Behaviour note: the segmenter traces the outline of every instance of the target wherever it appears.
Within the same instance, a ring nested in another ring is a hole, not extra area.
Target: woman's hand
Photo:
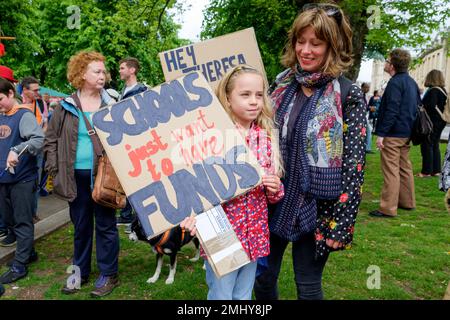
[[[186,231],[190,232],[191,236],[195,236],[196,234],[196,226],[195,228],[196,221],[195,217],[189,216],[191,217],[187,217],[180,223],[180,227],[185,229]]]
[[[266,187],[267,191],[273,194],[274,194],[281,190],[280,189],[281,182],[279,177],[276,175],[267,175],[262,177],[262,184]]]
[[[330,239],[326,239],[326,245],[331,248],[336,249],[341,248],[345,245],[343,243]]]

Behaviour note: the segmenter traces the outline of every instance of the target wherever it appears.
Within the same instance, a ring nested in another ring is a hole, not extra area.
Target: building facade
[[[425,91],[424,83],[426,75],[432,70],[435,69],[439,70],[443,72],[445,81],[446,87],[447,92],[449,92],[450,86],[450,56],[448,56],[448,52],[447,39],[437,41],[434,48],[425,51],[420,57],[422,59],[421,63],[414,66],[410,71],[410,75],[414,78],[421,89]]]
[[[441,39],[436,41],[433,47],[424,51],[420,56],[421,62],[413,66],[409,72],[411,76],[417,83],[420,89],[425,90],[424,84],[425,78],[429,71],[436,69],[442,71],[445,79],[447,92],[450,92],[450,56],[448,56],[448,47],[447,43],[448,39]],[[384,70],[384,60],[373,60],[373,68],[371,82],[370,92],[373,93],[373,90],[377,90],[384,89],[390,77]]]
[[[372,74],[370,88],[370,92],[369,90],[370,95],[373,95],[374,90],[383,91],[387,84],[387,83],[391,77],[388,73],[384,72],[384,65],[385,61],[383,60],[374,59],[373,61]]]

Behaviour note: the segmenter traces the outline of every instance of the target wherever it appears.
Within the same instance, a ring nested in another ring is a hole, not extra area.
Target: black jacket
[[[143,92],[147,90],[148,88],[144,85],[140,83],[137,83],[134,87],[123,96],[123,92],[126,87],[125,86],[120,95],[119,100],[123,100],[130,97]]]
[[[378,120],[376,130],[377,136],[384,137],[409,138],[417,112],[417,106],[421,103],[419,91],[417,84],[406,72],[401,72],[395,74],[389,81],[382,97],[378,115]]]
[[[444,107],[446,103],[446,97],[442,91],[437,88],[433,87],[427,90],[423,98],[422,102],[433,124],[437,124],[441,125],[442,123],[445,127],[445,120],[444,122],[435,108],[437,106],[442,113],[444,111]],[[445,91],[445,88],[441,88],[441,89]]]

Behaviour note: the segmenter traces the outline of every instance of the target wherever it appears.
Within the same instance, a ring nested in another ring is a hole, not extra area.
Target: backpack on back
[[[414,121],[411,133],[410,139],[413,145],[419,145],[425,142],[431,143],[431,136],[433,132],[433,124],[427,112],[424,107],[420,98],[420,94],[417,86],[417,110],[416,117]]]
[[[415,145],[419,145],[425,142],[431,143],[431,135],[433,131],[433,125],[423,105],[417,105],[417,113],[416,118],[413,124],[410,138],[414,146]]]
[[[448,96],[444,90],[440,87],[432,87],[438,89],[443,93],[446,98],[446,102],[444,106],[444,110],[442,113],[441,110],[437,107],[439,106],[435,106],[435,108],[438,113],[441,117],[446,123],[450,123],[450,100],[448,97]]]

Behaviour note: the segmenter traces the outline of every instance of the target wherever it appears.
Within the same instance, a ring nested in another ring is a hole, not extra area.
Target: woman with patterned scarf
[[[270,254],[267,261],[268,267],[256,280],[254,291],[257,299],[278,299],[277,282],[284,252],[288,244],[292,241],[292,255],[298,299],[323,299],[322,286],[322,272],[330,251],[349,248],[352,241],[355,221],[361,199],[361,189],[363,182],[363,169],[365,161],[366,111],[361,90],[341,75],[352,65],[352,32],[347,19],[339,7],[328,4],[307,4],[296,18],[291,29],[282,62],[288,69],[280,74],[271,88],[271,95],[275,108],[275,120],[280,136],[280,147],[286,173],[283,182],[285,186],[285,198],[273,207],[269,216],[270,240]]]

